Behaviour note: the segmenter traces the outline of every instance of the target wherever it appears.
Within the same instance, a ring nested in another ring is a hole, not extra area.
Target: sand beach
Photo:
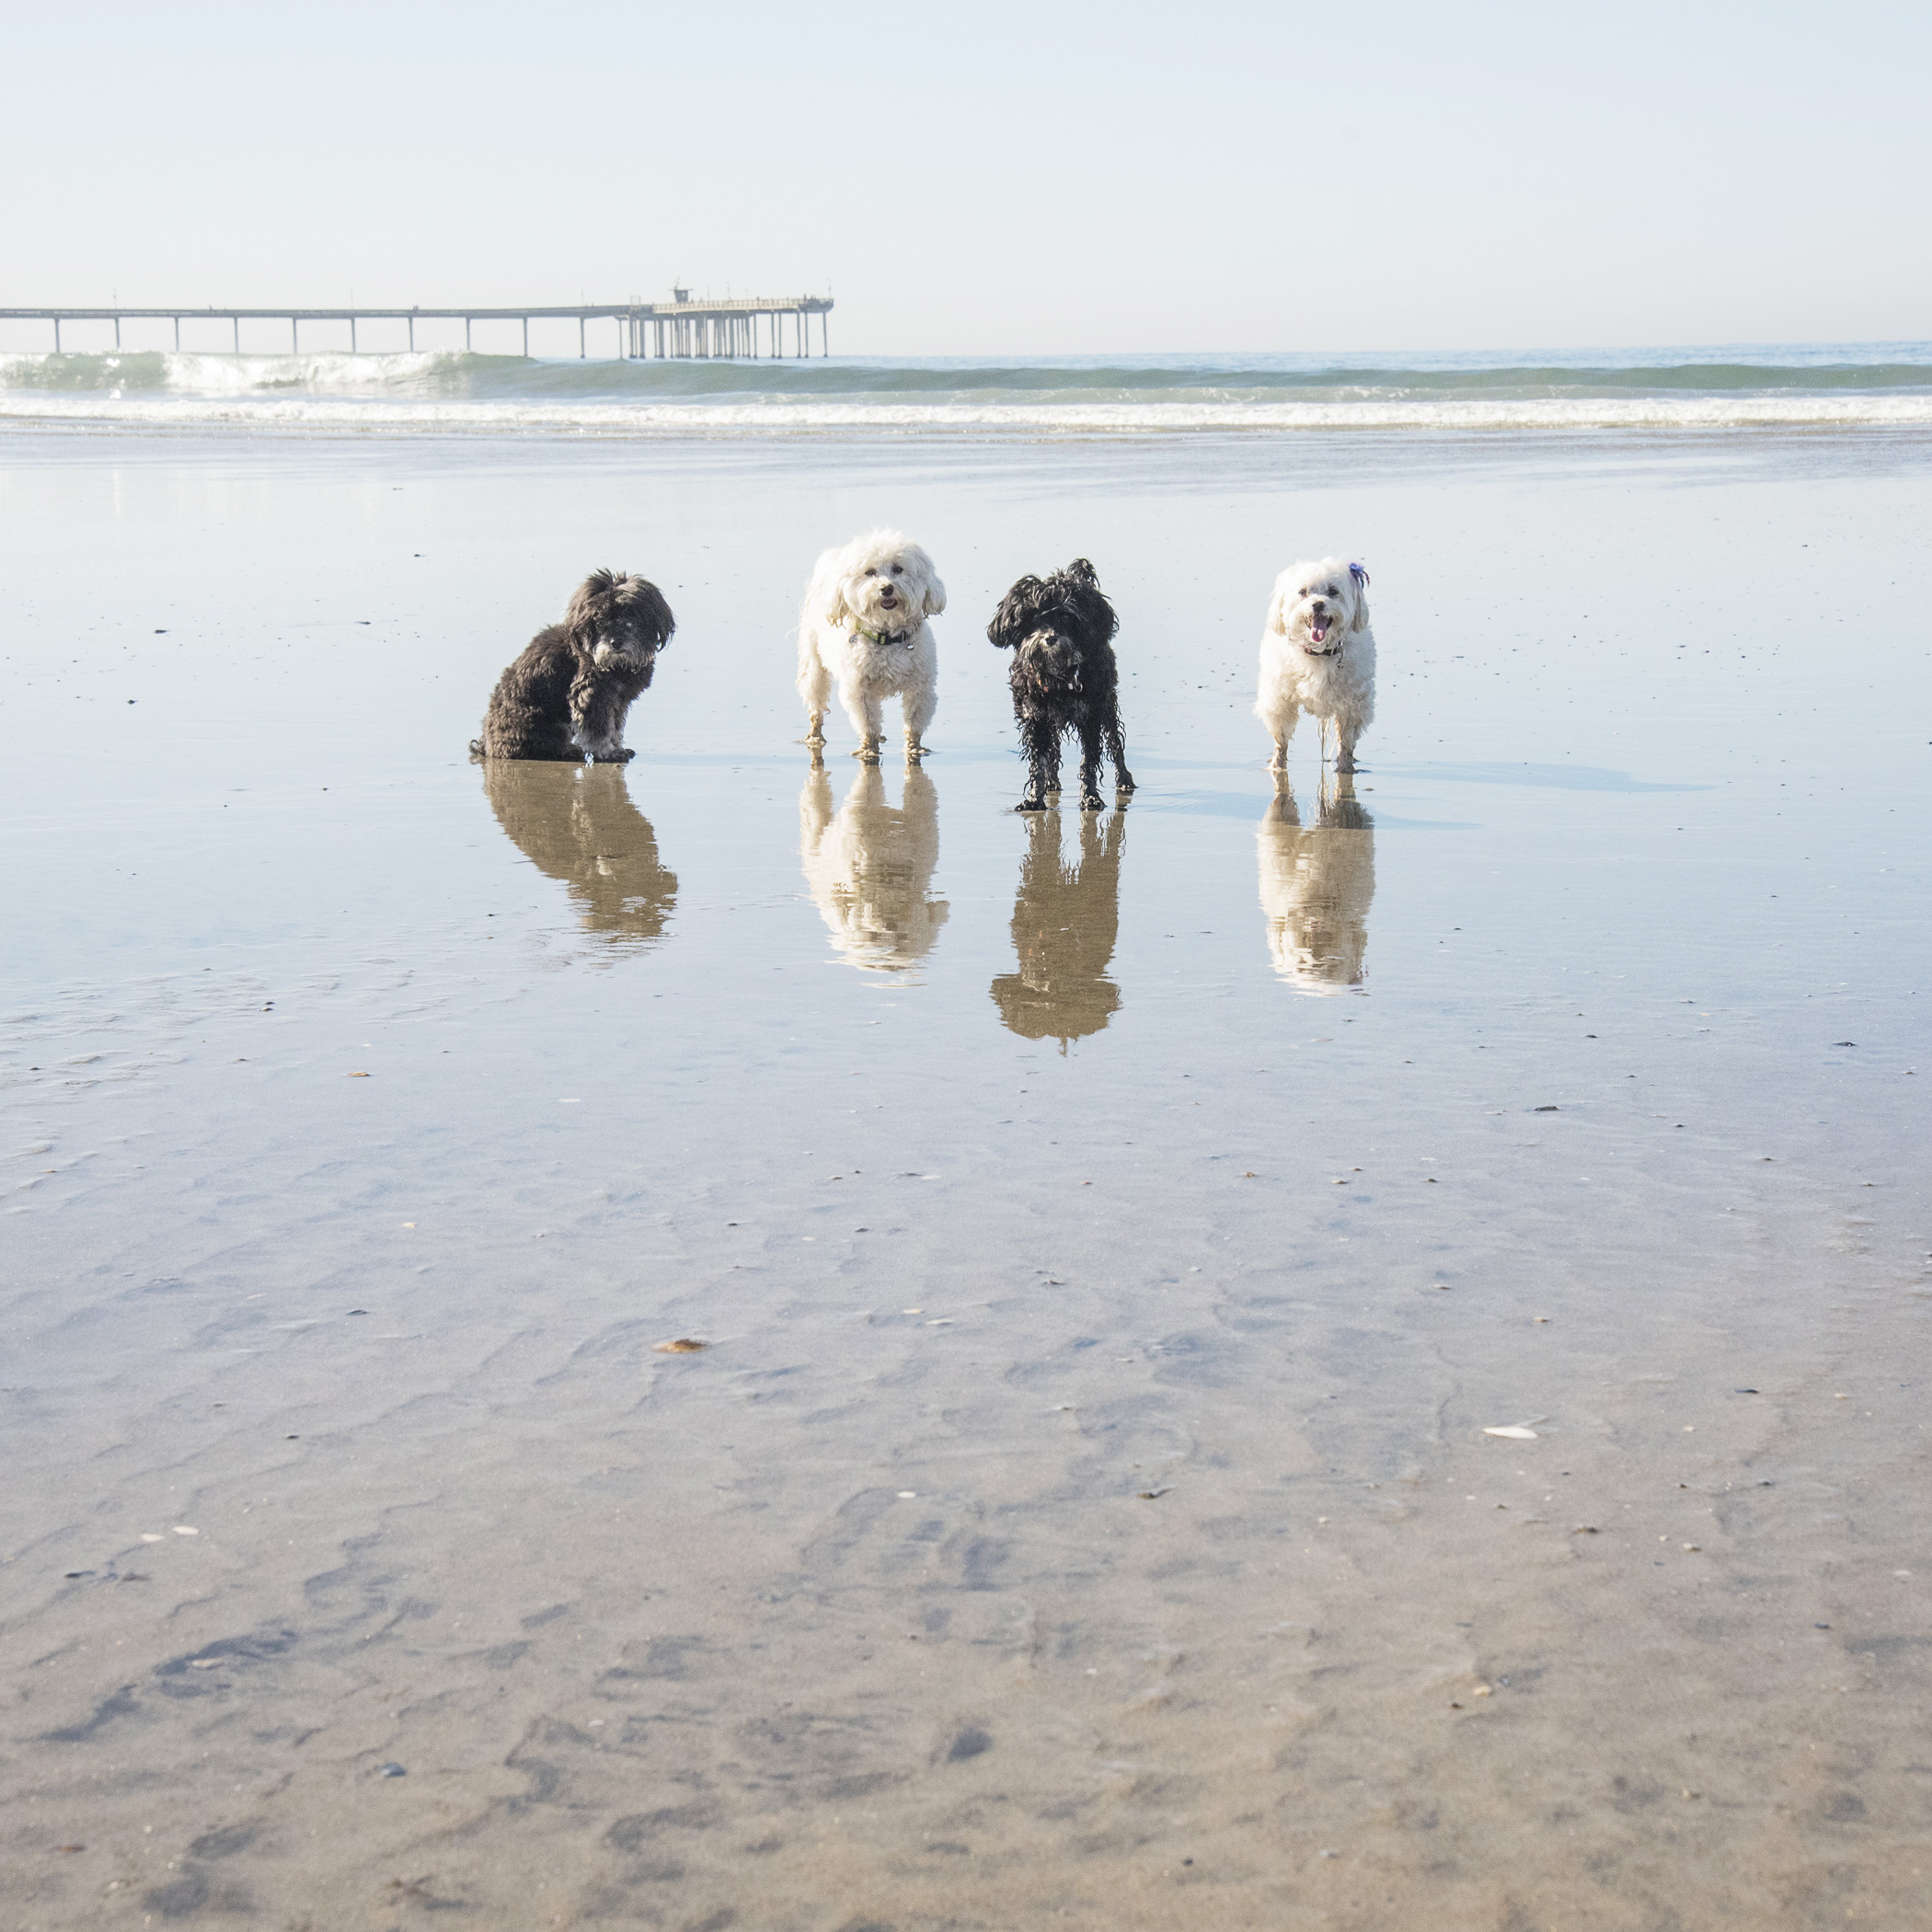
[[[1932,479],[1921,425],[1310,430],[1296,434],[899,426],[652,434],[18,418],[2,443],[5,1221],[0,1586],[6,1925],[39,1932],[121,1926],[668,1927],[682,1932],[937,1932],[937,1928],[1781,1928],[1920,1925],[1932,1914],[1928,1422]],[[924,542],[947,580],[939,708],[923,770],[859,767],[840,720],[815,772],[790,681],[797,594],[820,547],[883,521]],[[1132,803],[1023,820],[1003,662],[983,633],[1008,581],[1087,555],[1117,604]],[[465,753],[495,675],[594,565],[653,576],[680,626],[630,723],[628,767],[480,769]],[[1370,566],[1382,690],[1352,785],[1322,772],[1306,725],[1282,789],[1249,706],[1272,573],[1333,549]]]

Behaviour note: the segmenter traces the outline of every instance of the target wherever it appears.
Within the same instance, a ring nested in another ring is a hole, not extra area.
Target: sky
[[[667,296],[674,281],[711,294],[831,293],[834,351],[883,356],[1509,348],[1918,339],[1932,336],[1932,116],[1925,98],[1932,11],[1898,5],[1469,5],[991,4],[938,8],[851,0],[708,7],[581,0],[573,5],[104,5],[23,9],[7,29],[0,305],[537,304]]]

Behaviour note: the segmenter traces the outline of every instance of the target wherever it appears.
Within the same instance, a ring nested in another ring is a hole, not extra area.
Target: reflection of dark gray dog
[[[1120,991],[1109,973],[1118,933],[1120,880],[1125,822],[1124,810],[1104,822],[1084,812],[1079,821],[1079,857],[1070,868],[1061,857],[1061,822],[1057,811],[1032,818],[1027,825],[1029,843],[1010,926],[1019,971],[995,977],[989,990],[1006,1028],[1025,1039],[1056,1038],[1064,1043],[1103,1029],[1121,1004]]]
[[[1048,793],[1058,793],[1062,738],[1070,731],[1081,739],[1081,809],[1099,810],[1098,770],[1103,740],[1115,769],[1117,791],[1132,793],[1135,782],[1126,767],[1117,698],[1117,666],[1111,642],[1119,621],[1087,559],[1081,558],[1044,579],[1028,576],[1016,582],[1002,600],[987,633],[997,648],[1015,650],[1009,680],[1029,778],[1020,811],[1041,811]]]
[[[484,786],[501,829],[541,872],[564,883],[587,931],[620,945],[651,942],[661,937],[675,903],[678,878],[661,863],[653,828],[631,802],[622,770],[572,768],[556,764],[501,759],[485,763]]]
[[[672,612],[657,587],[639,577],[598,569],[572,595],[563,623],[543,629],[503,673],[492,693],[481,737],[470,744],[473,755],[489,758],[624,763],[634,755],[621,742],[629,704],[651,683],[656,656],[675,630]]]

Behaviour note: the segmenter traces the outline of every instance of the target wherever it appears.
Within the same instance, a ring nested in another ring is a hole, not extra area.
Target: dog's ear
[[[1077,558],[1058,574],[1058,581],[1066,587],[1066,601],[1079,615],[1081,620],[1098,638],[1110,640],[1119,634],[1119,619],[1113,606],[1099,587],[1097,573],[1090,561],[1084,558]]]
[[[662,650],[675,632],[675,620],[667,601],[656,585],[641,579],[632,578],[628,602],[639,625],[650,637],[654,650]]]
[[[817,615],[821,621],[835,628],[846,628],[855,615],[846,599],[847,572],[845,560],[842,557],[827,573],[821,586]]]
[[[614,569],[594,569],[569,595],[569,603],[564,606],[564,628],[574,638],[594,629],[611,609],[611,600],[622,579]]]
[[[920,548],[914,551],[925,574],[926,584],[925,595],[923,615],[929,617],[942,614],[947,607],[947,595],[945,587],[928,556]]]
[[[1354,595],[1354,614],[1351,627],[1352,632],[1359,633],[1368,629],[1370,620],[1366,594],[1370,580],[1367,571],[1358,563],[1351,562],[1349,567]]]
[[[587,647],[595,629],[605,617],[619,579],[617,574],[606,569],[593,571],[571,596],[565,615],[565,627],[572,643]]]
[[[1041,583],[1037,578],[1029,575],[1016,581],[998,605],[987,632],[989,641],[1001,650],[1017,648],[1032,631],[1041,602]]]
[[[1290,573],[1284,572],[1277,581],[1272,592],[1268,611],[1265,628],[1271,634],[1286,635],[1286,612],[1291,586]]]
[[[1010,594],[1003,600],[995,611],[987,629],[987,638],[996,649],[1011,649],[1017,641],[1009,608],[1012,602]]]

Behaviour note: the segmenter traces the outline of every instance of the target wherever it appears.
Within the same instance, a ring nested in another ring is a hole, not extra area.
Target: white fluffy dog
[[[1353,773],[1355,742],[1374,718],[1375,650],[1366,598],[1368,573],[1358,564],[1334,557],[1294,564],[1276,580],[1261,645],[1259,697],[1254,710],[1274,738],[1272,769],[1286,769],[1289,742],[1303,710],[1318,719],[1324,740],[1331,721],[1338,736],[1337,773]]]
[[[880,528],[821,556],[808,585],[799,619],[798,687],[811,719],[807,743],[816,751],[824,744],[823,719],[833,684],[862,742],[855,755],[876,763],[882,733],[881,705],[894,694],[902,700],[907,757],[916,759],[926,752],[922,737],[937,707],[937,644],[928,619],[946,608],[946,590],[926,553],[899,532]]]

